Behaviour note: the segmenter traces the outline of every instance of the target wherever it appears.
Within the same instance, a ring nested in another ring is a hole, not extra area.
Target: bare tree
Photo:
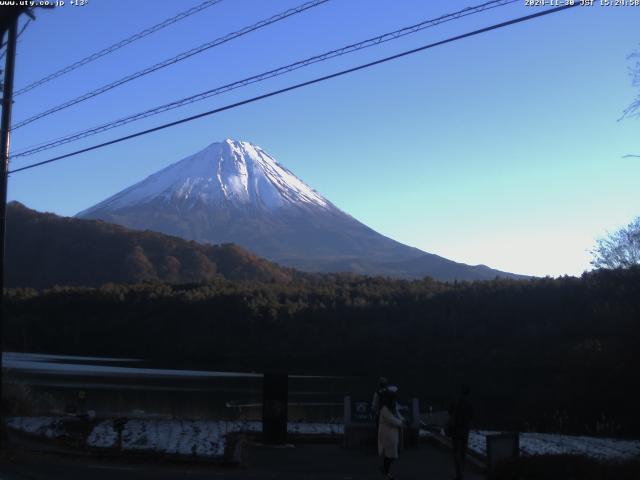
[[[640,90],[640,46],[636,51],[632,53],[627,57],[631,64],[629,67],[629,72],[632,82],[632,86]],[[640,91],[632,103],[624,110],[620,119],[627,117],[640,116]]]
[[[607,236],[596,240],[596,245],[591,252],[593,259],[590,263],[596,268],[628,268],[636,265],[640,265],[640,216],[637,216],[629,225],[618,230],[612,233],[608,233]]]

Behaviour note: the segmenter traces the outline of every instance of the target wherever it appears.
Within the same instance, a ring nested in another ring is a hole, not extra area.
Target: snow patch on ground
[[[520,450],[523,455],[548,455],[571,454],[583,455],[592,458],[602,460],[620,460],[631,459],[640,457],[640,440],[624,440],[620,439],[577,436],[543,433],[526,433],[520,433]],[[486,455],[486,435],[499,432],[483,431],[471,431],[469,438],[469,449],[482,455]]]
[[[189,421],[144,419],[128,420],[124,425],[121,436],[121,447],[123,451],[131,451],[150,452],[211,458],[222,457],[225,452],[228,435],[232,433],[260,433],[263,429],[260,421]],[[88,439],[89,446],[101,448],[118,448],[118,436],[112,420],[105,420],[95,426]],[[343,424],[308,423],[292,422],[288,424],[289,434],[315,435],[343,435]]]
[[[120,435],[113,420],[103,420],[95,425],[87,438],[87,445],[96,448],[120,448],[124,451],[135,451],[214,458],[219,458],[224,455],[229,433],[260,433],[263,425],[258,421],[206,421],[146,419],[131,419],[124,423]],[[601,460],[620,460],[640,458],[640,440],[631,440],[527,432],[519,434],[522,455],[540,455],[577,454]],[[7,420],[7,425],[10,429],[50,439],[65,437],[65,417],[12,417]],[[344,434],[343,424],[289,422],[288,429],[289,434],[335,436]],[[469,449],[481,455],[486,455],[486,435],[499,432],[479,430],[470,432]],[[419,435],[423,438],[431,436],[430,432],[422,430]]]
[[[113,420],[105,420],[96,425],[88,436],[87,441],[88,446],[99,448],[113,448],[117,446],[118,440],[118,435]]]
[[[59,438],[63,436],[65,432],[63,421],[61,419],[54,417],[12,417],[7,422],[7,426],[11,429],[38,436],[45,437],[51,439]]]
[[[147,451],[161,453],[198,456],[203,457],[219,457],[224,454],[227,432],[224,427],[224,422],[206,421],[149,420],[130,420],[124,426],[122,433],[122,451]]]
[[[343,424],[312,423],[289,422],[288,427],[288,433],[292,434],[315,435],[344,435],[344,428]]]

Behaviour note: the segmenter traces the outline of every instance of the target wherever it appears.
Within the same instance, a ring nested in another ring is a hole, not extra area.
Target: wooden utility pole
[[[8,22],[6,27],[7,37],[6,44],[7,46],[2,93],[2,113],[0,122],[0,430],[4,431],[4,417],[3,380],[2,376],[3,370],[3,336],[5,309],[4,300],[5,248],[6,213],[9,157],[10,151],[10,132],[13,97],[13,86],[15,63],[17,26],[20,10]],[[3,434],[0,438],[0,448],[4,447]],[[4,35],[4,30],[0,36],[1,39]]]

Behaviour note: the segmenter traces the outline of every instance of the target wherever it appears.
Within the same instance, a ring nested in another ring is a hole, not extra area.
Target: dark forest
[[[640,431],[638,372],[640,365],[640,267],[618,270],[601,270],[575,277],[442,283],[429,279],[410,281],[343,275],[301,278],[291,282],[232,282],[222,279],[179,285],[152,283],[124,285],[108,284],[98,288],[57,287],[41,292],[30,289],[12,289],[7,292],[6,348],[23,351],[74,354],[103,354],[150,359],[154,364],[248,371],[284,370],[293,373],[334,374],[370,378],[385,374],[430,405],[444,407],[462,381],[471,385],[480,423],[484,426],[610,435],[638,435]]]

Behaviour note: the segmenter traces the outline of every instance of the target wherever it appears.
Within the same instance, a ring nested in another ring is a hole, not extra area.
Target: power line
[[[312,8],[316,7],[329,1],[330,0],[312,0],[293,8],[285,11],[237,31],[211,41],[190,50],[146,68],[103,86],[35,115],[20,122],[13,126],[11,130],[15,130],[42,118],[111,90],[117,87],[158,70],[174,64],[251,32],[262,28]]]
[[[16,39],[18,39],[26,29],[29,24],[30,24],[31,20],[32,19],[27,19],[27,20],[24,24],[20,30],[17,34]],[[6,41],[2,41],[0,48],[3,48],[8,45]],[[3,50],[3,56],[5,52]]]
[[[32,146],[13,154],[12,159],[28,156],[60,146],[65,144],[119,127],[129,123],[143,119],[227,92],[242,87],[288,73],[307,66],[403,37],[437,25],[491,9],[514,3],[521,0],[492,0],[482,4],[470,7],[397,30],[333,50],[272,70],[190,96],[131,115],[94,127]]]
[[[119,49],[186,18],[214,5],[223,0],[206,0],[200,4],[187,10],[177,14],[159,23],[103,49],[84,58],[36,81],[16,91],[14,96],[18,96],[42,85],[54,79],[66,74]]]
[[[19,40],[20,37],[26,29],[30,23],[32,19],[28,19],[18,33],[17,32],[16,40]],[[4,57],[7,52],[7,48],[0,53],[0,60]],[[0,46],[0,48],[1,48],[5,46],[6,42]],[[14,96],[15,98],[15,93]]]
[[[496,24],[443,40],[364,64],[277,90],[218,108],[138,132],[62,155],[46,160],[15,169],[8,172],[11,174],[37,167],[101,148],[188,122],[238,107],[324,81],[375,66],[432,48],[508,26],[575,7],[581,5],[577,2],[573,4],[568,4]]]

